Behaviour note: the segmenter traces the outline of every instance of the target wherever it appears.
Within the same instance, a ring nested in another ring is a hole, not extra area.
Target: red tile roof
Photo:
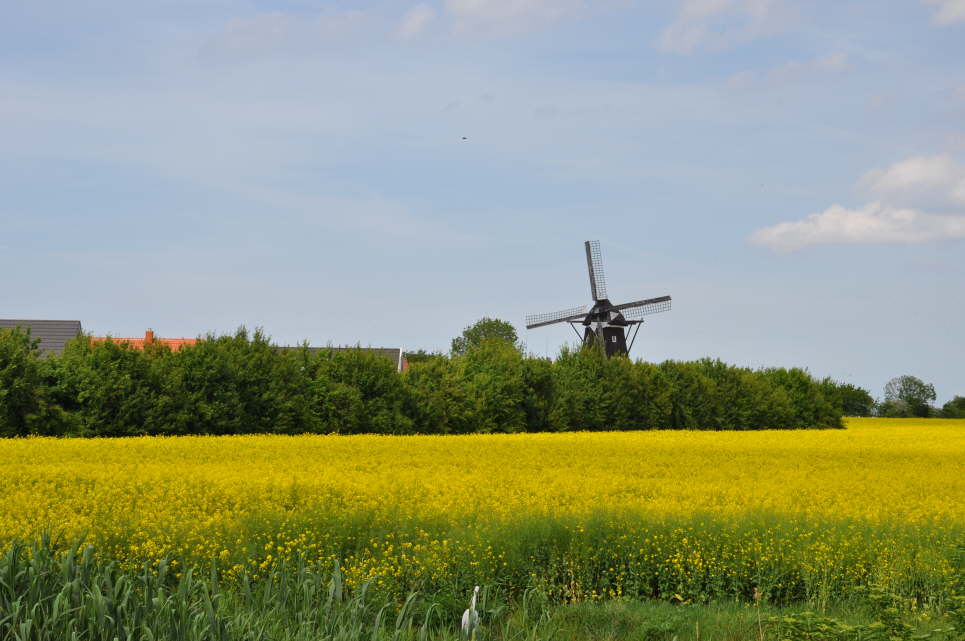
[[[186,345],[194,345],[200,340],[195,338],[156,338],[151,330],[147,330],[144,337],[137,338],[129,337],[91,337],[91,342],[96,343],[103,342],[109,339],[113,342],[119,344],[126,343],[133,349],[143,350],[146,344],[156,344],[167,345],[174,353]]]

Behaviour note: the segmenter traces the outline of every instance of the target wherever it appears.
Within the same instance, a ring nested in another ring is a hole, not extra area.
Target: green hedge
[[[367,350],[277,349],[260,330],[250,334],[242,328],[232,335],[211,337],[173,353],[160,344],[142,351],[111,341],[93,343],[85,336],[68,343],[63,354],[41,359],[36,342],[20,331],[0,330],[0,436],[39,434],[79,436],[276,433],[460,433],[577,430],[839,428],[850,390],[827,379],[818,382],[802,369],[747,369],[712,360],[655,364],[623,358],[606,359],[599,349],[563,349],[555,361],[524,356],[510,343],[492,339],[460,356],[436,356],[413,363],[409,372],[399,375],[392,361]]]

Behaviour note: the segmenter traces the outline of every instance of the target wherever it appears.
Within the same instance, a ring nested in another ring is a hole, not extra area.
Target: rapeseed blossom
[[[328,562],[339,560],[350,583],[370,578],[390,590],[497,580],[519,587],[540,583],[567,599],[620,597],[629,592],[697,596],[766,586],[772,596],[878,581],[898,584],[924,572],[939,583],[953,571],[947,552],[961,542],[965,523],[965,421],[851,419],[847,430],[723,432],[662,431],[446,436],[303,436],[151,437],[120,439],[29,439],[0,441],[0,543],[49,531],[64,539],[83,537],[129,568],[171,557],[185,563],[216,564],[227,575],[257,575],[272,565],[299,557]]]

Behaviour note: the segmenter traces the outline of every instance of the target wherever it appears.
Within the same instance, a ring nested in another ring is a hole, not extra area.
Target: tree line
[[[937,399],[934,387],[913,376],[906,375],[892,378],[885,386],[883,400],[876,400],[867,390],[851,384],[837,383],[828,378],[821,381],[826,395],[834,400],[845,416],[861,417],[918,418],[965,418],[965,396],[956,396],[939,408],[931,404]],[[486,339],[496,338],[513,343],[521,352],[525,349],[518,339],[515,328],[507,322],[490,318],[484,318],[465,329],[462,335],[452,340],[451,354],[464,354],[468,349]],[[436,355],[422,350],[407,354],[410,361],[425,360]]]
[[[605,357],[600,348],[563,349],[555,360],[525,356],[515,342],[499,336],[479,336],[448,355],[436,354],[413,359],[408,372],[398,373],[394,362],[367,350],[311,350],[306,347],[278,349],[261,330],[250,333],[242,328],[232,335],[212,336],[174,352],[159,343],[141,350],[109,340],[95,343],[83,336],[69,342],[62,354],[41,358],[36,341],[20,330],[0,331],[0,435],[108,436],[271,433],[340,433],[433,434],[572,430],[838,428],[857,387],[816,380],[802,369],[773,368],[752,370],[709,359],[692,362],[667,361],[659,364]]]
[[[965,418],[965,397],[956,396],[939,408],[931,405],[936,399],[936,395],[933,385],[927,383],[916,377],[908,375],[892,378],[885,386],[883,400],[875,404],[874,412],[877,416],[897,418]]]

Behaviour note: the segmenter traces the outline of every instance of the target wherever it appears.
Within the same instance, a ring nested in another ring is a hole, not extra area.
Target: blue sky
[[[94,334],[188,336],[262,325],[276,341],[444,348],[464,327],[485,314],[514,321],[532,352],[553,354],[574,336],[566,325],[525,332],[522,316],[590,302],[582,241],[601,240],[611,298],[616,302],[670,293],[674,311],[650,317],[633,354],[651,360],[715,357],[749,366],[796,365],[880,392],[889,377],[911,373],[935,384],[941,402],[965,391],[965,0],[795,2],[791,0],[683,0],[665,3],[628,0],[445,0],[434,2],[165,0],[149,3],[35,0],[0,5],[0,266],[3,276],[3,318],[78,318]]]

